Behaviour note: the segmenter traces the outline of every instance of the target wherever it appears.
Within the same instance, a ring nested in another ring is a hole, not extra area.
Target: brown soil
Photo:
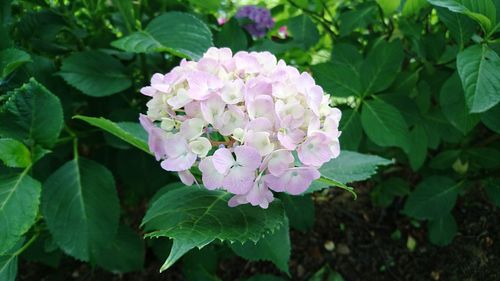
[[[399,213],[403,202],[397,201],[389,208],[384,210],[372,206],[366,186],[362,186],[357,189],[359,197],[354,202],[348,193],[335,190],[326,196],[317,196],[316,201],[316,220],[313,230],[305,233],[291,231],[292,255],[290,264],[291,280],[306,280],[319,269],[326,264],[341,274],[346,281],[367,280],[371,281],[388,280],[396,280],[495,281],[500,280],[500,210],[492,206],[481,193],[471,194],[459,200],[454,212],[460,231],[450,246],[438,247],[429,243],[424,223],[417,224]],[[144,272],[119,275],[109,273],[97,268],[93,269],[86,264],[67,258],[63,259],[60,267],[56,269],[36,263],[21,261],[18,280],[67,280],[130,281],[183,280],[180,263],[163,274],[157,273],[161,263],[149,250],[147,254]],[[268,273],[286,277],[269,262],[248,262],[236,256],[219,262],[218,276],[223,280],[235,280],[261,273]],[[416,240],[416,246],[412,252],[407,246],[408,238]],[[392,235],[397,229],[400,233],[399,237]]]

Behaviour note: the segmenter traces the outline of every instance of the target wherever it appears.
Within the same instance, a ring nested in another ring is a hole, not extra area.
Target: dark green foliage
[[[500,43],[500,0],[315,1],[301,0],[275,2],[269,7],[276,24],[266,37],[254,40],[233,16],[237,8],[232,1],[0,1],[0,206],[0,280],[16,280],[19,258],[55,266],[66,255],[113,272],[142,271],[146,250],[157,253],[164,264],[162,271],[182,257],[182,272],[188,280],[220,280],[217,273],[222,250],[248,259],[271,261],[282,271],[287,272],[291,248],[288,228],[308,232],[316,221],[329,218],[315,218],[315,201],[333,185],[352,191],[348,184],[374,178],[369,185],[374,205],[424,223],[429,241],[440,246],[451,244],[461,221],[455,204],[472,200],[470,194],[477,193],[487,199],[484,203],[500,207]],[[139,112],[144,112],[146,99],[139,94],[139,89],[148,83],[153,72],[167,73],[183,59],[199,59],[210,46],[229,47],[234,51],[269,51],[302,71],[308,71],[332,98],[330,102],[342,110],[340,145],[343,153],[321,168],[322,178],[313,183],[305,195],[297,197],[284,194],[266,210],[249,206],[227,207],[228,193],[180,185],[175,175],[165,172],[149,152],[146,134],[137,121]],[[340,274],[326,266],[307,278],[311,280],[343,280]],[[285,280],[271,275],[258,275],[247,280]],[[215,19],[225,15],[230,20],[221,26]],[[287,26],[287,36],[277,33],[280,26]],[[138,220],[146,213],[143,225],[138,227]],[[156,239],[141,239],[143,233]]]

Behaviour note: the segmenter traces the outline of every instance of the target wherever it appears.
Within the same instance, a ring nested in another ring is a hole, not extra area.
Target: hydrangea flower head
[[[235,16],[236,18],[241,19],[247,19],[251,22],[243,26],[252,36],[259,38],[265,36],[268,30],[274,27],[274,21],[269,10],[265,8],[252,5],[244,6],[239,8]]]
[[[308,73],[299,71],[268,52],[239,52],[233,55],[229,48],[210,48],[198,62],[184,60],[167,74],[153,74],[151,85],[141,89],[141,93],[151,98],[147,104],[147,114],[140,114],[140,122],[149,135],[148,144],[156,159],[161,161],[161,167],[168,171],[178,172],[181,181],[188,186],[198,182],[190,170],[196,166],[201,172],[201,182],[206,189],[222,189],[235,195],[229,201],[230,207],[248,203],[266,209],[274,197],[273,192],[286,192],[293,195],[302,194],[320,175],[318,168],[340,154],[339,140],[340,132],[338,128],[342,112],[330,106],[328,97]]]

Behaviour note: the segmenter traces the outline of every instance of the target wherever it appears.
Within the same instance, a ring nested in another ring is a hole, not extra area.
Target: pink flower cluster
[[[196,166],[201,172],[202,184],[208,189],[223,189],[235,195],[229,201],[230,206],[249,203],[266,209],[273,198],[273,191],[297,195],[303,193],[313,181],[321,177],[318,168],[331,159],[337,157],[340,151],[338,138],[340,134],[338,127],[342,112],[329,106],[329,98],[307,72],[300,72],[268,52],[239,52],[233,55],[229,48],[210,48],[198,62],[184,60],[168,74],[153,74],[151,85],[141,89],[141,93],[151,97],[146,115],[140,115],[140,122],[149,135],[149,147],[166,171],[177,171],[183,183],[190,185],[197,181],[190,170]]]

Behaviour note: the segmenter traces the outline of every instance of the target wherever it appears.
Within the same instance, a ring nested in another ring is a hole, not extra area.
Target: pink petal
[[[178,134],[170,137],[165,141],[165,152],[168,157],[177,157],[189,152],[188,144],[185,138]]]
[[[252,188],[255,177],[255,169],[251,169],[246,167],[240,166],[233,166],[225,177],[223,181],[223,187],[230,192],[234,194],[244,194],[248,192]]]
[[[204,119],[207,123],[214,124],[215,119],[223,114],[226,105],[219,96],[213,95],[215,96],[212,96],[208,99],[200,103],[200,107],[202,115]]]
[[[265,182],[269,187],[271,189],[274,191],[279,192],[283,192],[285,191],[285,187],[289,180],[290,175],[288,174],[282,174],[284,175],[278,177],[271,174],[268,174],[263,177]]]
[[[228,206],[231,207],[236,207],[236,206],[248,203],[248,201],[246,199],[246,195],[234,195],[228,202]]]
[[[286,170],[290,168],[294,161],[294,158],[291,152],[286,150],[280,150],[272,153],[270,158],[267,164],[267,168],[269,169],[269,172],[275,176],[281,176]]]
[[[224,175],[228,172],[230,168],[234,165],[235,161],[231,152],[226,148],[219,148],[214,153],[212,158],[212,162],[216,170],[220,173]]]
[[[258,151],[254,148],[249,146],[243,145],[235,147],[234,151],[236,156],[236,160],[238,164],[247,168],[255,170],[256,169],[260,166],[261,162],[261,157]]]
[[[256,206],[258,205],[262,208],[267,209],[269,205],[269,203],[273,201],[274,197],[273,194],[268,188],[263,180],[258,180],[251,189],[246,196],[246,199],[251,205]]]
[[[258,132],[272,132],[273,128],[273,124],[269,119],[262,117],[251,120],[245,127],[246,130],[250,130]]]
[[[193,175],[189,170],[184,170],[186,171],[179,171],[178,174],[181,181],[183,183],[188,186],[191,186],[195,181],[195,179]]]
[[[170,157],[161,162],[161,167],[166,170],[169,171],[182,171],[190,169],[195,162],[197,157],[194,153],[189,152],[184,154],[177,157]]]
[[[316,132],[307,138],[305,142],[300,145],[297,150],[300,161],[305,165],[319,167],[332,158],[332,153],[329,146],[330,142],[329,138],[322,132]]]
[[[283,147],[290,150],[294,150],[296,148],[297,144],[301,142],[304,138],[305,137],[305,133],[299,129],[291,130],[286,130],[278,132],[277,137]]]
[[[309,167],[299,167],[288,169],[284,174],[279,177],[269,174],[264,177],[265,181],[272,190],[279,192],[286,192],[293,195],[297,195],[303,193],[310,185],[314,180],[320,178],[320,174],[315,168]]]
[[[209,156],[200,161],[199,166],[199,168],[202,173],[202,178],[203,184],[207,189],[212,190],[219,188],[222,186],[223,178],[224,180],[224,175],[219,173],[215,168],[212,162],[212,156]]]
[[[143,95],[150,96],[152,97],[153,96],[157,93],[156,92],[155,88],[154,88],[150,86],[148,86],[141,88],[140,91]]]
[[[320,177],[320,174],[317,169],[310,167],[299,167],[297,168],[292,168],[286,173],[290,174],[289,180],[285,188],[287,192],[292,195],[297,195],[302,193],[307,190],[312,182]]]

